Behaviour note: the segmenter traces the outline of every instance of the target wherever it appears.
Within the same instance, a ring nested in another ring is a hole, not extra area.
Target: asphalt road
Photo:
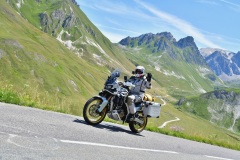
[[[116,160],[131,159],[144,160],[148,159],[153,160],[234,160],[240,160],[240,151],[236,151],[219,147],[187,140],[146,131],[144,131],[139,134],[133,134],[128,127],[104,122],[97,126],[91,126],[86,124],[82,117],[75,116],[47,111],[14,105],[0,103],[0,160],[30,160],[34,159],[47,160],[110,160]]]

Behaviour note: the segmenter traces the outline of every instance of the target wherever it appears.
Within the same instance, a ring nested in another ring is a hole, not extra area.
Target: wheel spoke
[[[98,110],[99,106],[102,102],[102,100],[98,98],[93,98],[91,99],[85,104],[84,109],[84,118],[86,122],[92,125],[95,125],[101,123],[103,120],[105,118],[107,109],[105,107],[102,112],[99,113]]]
[[[138,119],[142,120],[143,122],[143,124],[141,124],[137,122],[134,121],[129,123],[129,126],[131,130],[135,133],[138,133],[144,130],[147,124],[147,117],[144,117],[140,112],[138,115]]]

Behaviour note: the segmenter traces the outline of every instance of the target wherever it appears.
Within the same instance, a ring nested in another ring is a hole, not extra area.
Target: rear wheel
[[[143,124],[140,123],[135,121],[130,121],[129,124],[129,128],[130,128],[132,132],[137,133],[138,133],[142,132],[145,128],[147,124],[147,119],[148,121],[147,117],[145,117],[144,118],[143,113],[138,113],[138,117],[137,118],[141,120],[142,122],[143,120]]]
[[[83,115],[84,119],[88,124],[92,125],[96,125],[102,122],[104,119],[106,115],[107,111],[107,107],[106,107],[102,110],[103,111],[99,113],[98,110],[99,107],[102,102],[102,99],[98,97],[94,97],[90,99],[89,99],[84,106],[83,111]]]

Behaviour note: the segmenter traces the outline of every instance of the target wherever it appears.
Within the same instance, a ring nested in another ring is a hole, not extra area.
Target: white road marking
[[[114,148],[123,149],[134,150],[143,151],[154,152],[169,153],[174,154],[178,154],[180,153],[172,151],[160,150],[148,149],[140,148],[136,148],[121,146],[112,145],[97,143],[86,142],[82,141],[78,141],[64,140],[60,140],[60,142],[67,143],[76,144],[87,145],[98,146],[105,147]]]
[[[234,160],[232,159],[225,158],[219,157],[217,157],[205,155],[206,157],[215,159],[224,160]]]

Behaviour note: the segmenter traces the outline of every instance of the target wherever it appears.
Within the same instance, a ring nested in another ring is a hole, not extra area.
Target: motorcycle
[[[153,101],[149,101],[146,96],[141,102],[135,103],[136,111],[135,116],[133,120],[129,120],[128,117],[130,113],[128,108],[127,101],[128,95],[131,87],[135,87],[132,83],[128,81],[127,76],[124,76],[124,82],[119,82],[118,79],[121,73],[121,69],[117,68],[108,77],[105,83],[102,91],[98,95],[91,98],[85,103],[83,110],[83,115],[84,119],[88,124],[92,125],[96,125],[101,123],[107,115],[111,119],[118,121],[122,121],[124,123],[129,123],[129,127],[132,132],[138,133],[144,130],[150,117],[155,118],[159,118],[160,112],[160,107],[162,105]]]

